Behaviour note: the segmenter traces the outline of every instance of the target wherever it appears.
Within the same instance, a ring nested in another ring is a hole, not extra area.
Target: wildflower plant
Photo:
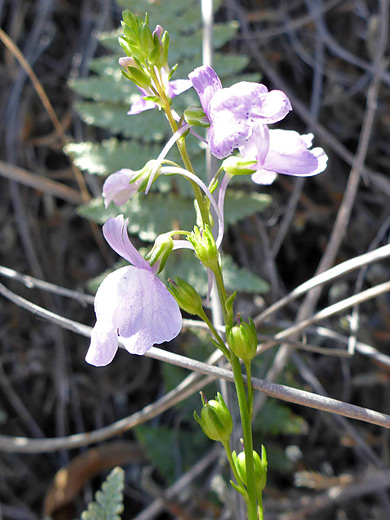
[[[163,112],[173,134],[156,159],[148,161],[141,170],[122,169],[108,177],[102,188],[106,207],[130,204],[138,192],[148,194],[151,186],[167,177],[176,176],[188,182],[192,190],[195,209],[192,227],[168,230],[157,236],[148,254],[144,258],[132,244],[128,235],[128,222],[122,214],[109,218],[103,227],[104,237],[112,248],[131,265],[118,269],[106,277],[97,291],[95,301],[96,321],[86,359],[91,365],[102,366],[111,362],[118,348],[118,340],[132,354],[142,355],[154,345],[173,339],[180,333],[182,322],[180,309],[196,316],[208,326],[212,343],[224,354],[233,371],[242,426],[242,451],[237,455],[230,442],[233,425],[231,413],[221,394],[209,401],[202,395],[203,406],[200,416],[195,412],[194,417],[208,437],[223,445],[234,477],[230,484],[245,498],[248,520],[262,519],[262,492],[266,484],[267,460],[265,448],[261,447],[261,455],[253,445],[252,430],[253,408],[253,391],[251,385],[251,362],[256,355],[257,333],[253,320],[246,321],[235,315],[234,304],[236,292],[229,293],[224,281],[224,272],[221,260],[221,249],[225,228],[225,199],[228,182],[236,175],[250,176],[254,183],[269,184],[278,174],[298,176],[316,175],[325,169],[327,157],[322,148],[311,148],[313,136],[290,131],[269,129],[269,125],[284,119],[293,108],[285,93],[269,89],[263,84],[243,81],[225,88],[214,70],[207,66],[196,67],[187,78],[180,78],[180,69],[168,66],[169,34],[159,25],[152,31],[147,14],[143,19],[126,9],[123,13],[123,35],[118,39],[125,54],[119,61],[123,76],[136,85],[140,93],[128,111],[128,118],[152,109]],[[188,281],[176,276],[166,286],[157,276],[180,248],[190,250],[208,274],[208,300],[214,282],[223,316],[226,339],[214,327],[207,314],[206,305],[198,291]],[[197,127],[207,127],[206,145],[217,159],[223,160],[208,186],[197,172],[188,152],[187,141],[191,135],[204,141],[199,135]],[[193,87],[199,98],[199,108],[190,107],[179,115],[172,107],[172,98]],[[178,160],[167,159],[167,155],[174,146],[178,150]],[[247,384],[244,383],[243,368],[245,369]]]

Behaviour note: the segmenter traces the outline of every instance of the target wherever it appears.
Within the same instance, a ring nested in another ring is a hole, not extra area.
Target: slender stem
[[[229,440],[227,441],[220,441],[223,445],[229,462],[234,476],[240,488],[244,491],[245,489],[244,484],[241,479],[237,471],[236,467],[234,463],[230,446]],[[247,501],[247,497],[243,497],[246,499]]]
[[[248,520],[258,520],[253,454],[253,445],[251,423],[252,394],[253,392],[249,386],[247,398],[240,363],[238,357],[232,352],[229,354],[224,343],[206,315],[201,317],[209,327],[216,339],[222,351],[225,352],[232,365],[240,411],[243,432],[245,456],[246,463],[247,493],[246,501],[248,510]],[[221,268],[219,266],[214,272],[225,323],[225,327],[231,327],[233,319],[231,315],[226,308],[227,295],[223,280]],[[155,73],[151,71],[154,78],[156,87],[164,104],[164,109],[173,133],[177,132],[178,126],[172,114],[169,101],[166,96],[163,86],[159,82]],[[190,181],[192,186],[201,216],[204,225],[210,225],[210,212],[199,187],[195,182]],[[180,138],[177,141],[178,149],[186,169],[194,174],[193,167],[188,155],[184,139]],[[226,445],[225,449],[236,479],[239,485],[241,481],[236,474],[229,445]],[[247,366],[248,381],[250,381],[250,365],[248,370]]]
[[[217,288],[221,305],[223,315],[225,323],[226,330],[232,326],[232,317],[229,316],[226,309],[227,293],[224,285],[222,271],[220,267],[212,271],[215,276]]]
[[[214,176],[210,181],[209,186],[209,188],[213,186],[213,185],[217,180],[220,174],[224,171],[222,167],[220,167]]]
[[[257,496],[258,504],[258,516],[259,520],[263,520],[263,509],[262,498],[262,494],[261,494]]]
[[[169,100],[166,95],[165,91],[153,69],[150,69],[150,73],[156,86],[159,95],[163,103],[163,109],[165,113],[172,131],[174,134],[178,129],[178,125],[173,116]],[[210,219],[209,210],[199,187],[195,182],[190,180],[191,185],[198,205],[202,220],[204,225],[210,225]],[[187,151],[184,139],[180,138],[176,141],[177,146],[185,167],[189,171],[195,174],[192,164]]]
[[[254,394],[251,379],[251,361],[244,361],[245,364],[247,376],[247,393],[248,409],[250,417],[251,421],[253,417],[253,404]]]
[[[193,181],[189,180],[193,189],[202,219],[204,225],[210,225],[210,221],[209,210],[204,200],[201,190],[197,184]],[[186,169],[192,173],[195,173],[186,148],[184,139],[180,137],[177,141],[177,145],[179,152],[181,156]],[[169,107],[169,112],[172,118],[171,111]],[[177,131],[172,128],[172,131]],[[173,120],[176,123],[177,122]]]
[[[224,342],[218,333],[214,326],[205,313],[202,313],[204,314],[199,316],[207,325],[213,334],[218,344],[220,349],[228,360],[230,361],[230,354]]]
[[[248,497],[247,508],[248,506],[248,520],[258,520],[257,511],[257,505],[255,485],[255,478],[253,454],[253,446],[251,420],[249,412],[247,399],[245,391],[245,387],[242,375],[241,366],[238,357],[231,351],[231,364],[234,376],[235,383],[241,418],[244,445],[246,468],[247,487]]]

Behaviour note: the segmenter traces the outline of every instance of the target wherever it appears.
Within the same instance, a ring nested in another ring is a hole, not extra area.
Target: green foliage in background
[[[121,33],[120,29],[100,36],[100,41],[110,54],[92,60],[90,64],[91,75],[87,78],[70,81],[70,86],[82,99],[76,103],[76,109],[85,123],[106,130],[108,136],[100,142],[71,143],[65,148],[76,166],[86,173],[104,178],[122,168],[141,169],[148,160],[156,158],[171,135],[164,114],[155,109],[133,116],[127,115],[130,105],[139,95],[138,89],[122,75],[118,61],[123,52],[118,43],[118,37]],[[129,233],[148,243],[153,242],[158,235],[178,226],[182,229],[192,230],[196,220],[192,191],[188,182],[176,176],[166,177],[162,176],[153,185],[152,192],[147,195],[139,194],[126,204],[118,208],[112,202],[107,210],[99,197],[77,209],[80,215],[100,224],[121,213],[129,219]],[[157,23],[169,31],[171,46],[169,54],[169,65],[180,64],[173,78],[187,78],[187,74],[202,63],[202,34],[200,4],[178,0],[164,0],[157,3],[148,3],[143,0],[119,0],[119,5],[143,16],[147,9],[152,31]],[[256,74],[239,75],[249,62],[247,57],[217,51],[229,42],[237,32],[238,26],[236,22],[215,24],[213,33],[215,52],[213,65],[225,87],[242,79],[256,81],[260,79]],[[265,209],[271,202],[269,195],[256,193],[252,183],[250,192],[241,184],[234,182],[234,188],[227,191],[225,209],[226,226],[233,225],[241,220]],[[174,275],[183,277],[204,295],[207,290],[207,277],[195,257],[179,252],[171,256],[161,277],[165,279]],[[228,289],[253,293],[265,293],[268,289],[267,284],[256,275],[238,267],[231,257],[224,255],[225,273]],[[203,144],[190,135],[186,140],[187,148],[197,174],[205,180],[205,161]],[[199,100],[194,90],[190,89],[173,100],[174,107],[180,113],[189,105],[199,105]],[[173,148],[167,158],[180,162],[178,152]],[[221,2],[214,2],[215,10]]]
[[[90,503],[87,510],[82,513],[81,520],[121,520],[120,514],[123,512],[123,499],[124,477],[124,473],[122,469],[116,466],[111,472],[103,484],[101,490],[96,492],[95,501]]]

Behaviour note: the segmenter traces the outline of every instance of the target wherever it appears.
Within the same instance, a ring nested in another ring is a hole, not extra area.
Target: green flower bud
[[[206,225],[204,229],[200,230],[196,225],[194,230],[188,238],[195,250],[196,255],[205,267],[209,268],[214,271],[218,268],[219,262],[219,253],[213,236],[210,228]]]
[[[157,25],[156,28],[152,34],[153,38],[153,49],[149,56],[148,61],[150,64],[155,66],[159,69],[168,68],[167,57],[168,59],[169,36],[167,32],[159,25]]]
[[[191,106],[184,111],[184,118],[186,122],[192,125],[203,127],[210,127],[210,122],[202,108]]]
[[[127,73],[133,83],[140,87],[144,89],[148,89],[150,87],[151,83],[151,78],[144,72],[136,68],[132,67],[128,67],[127,69]]]
[[[265,447],[262,444],[262,454],[261,459],[257,452],[253,450],[254,467],[255,479],[255,487],[257,496],[261,494],[266,485],[267,471],[267,459]],[[245,453],[244,451],[240,452],[237,457],[235,450],[232,454],[235,466],[239,476],[245,485],[247,485],[247,479],[246,466]]]
[[[235,156],[231,156],[224,160],[221,166],[227,174],[234,176],[237,175],[247,175],[255,173],[255,168],[253,166],[258,162],[255,160],[244,160],[241,158]]]
[[[220,393],[218,393],[216,399],[206,403],[202,395],[203,407],[201,413],[201,418],[194,411],[194,418],[200,425],[206,436],[215,441],[227,441],[232,433],[233,423],[231,415]]]
[[[236,356],[245,361],[250,361],[255,357],[257,349],[257,332],[253,320],[249,319],[249,323],[243,322],[234,326],[229,330],[227,332],[226,336],[229,346]]]
[[[139,38],[140,46],[144,53],[145,58],[147,58],[152,51],[154,47],[154,43],[152,33],[147,23],[146,22],[140,27]]]
[[[150,251],[145,258],[149,263],[152,266],[157,263],[158,265],[158,274],[162,271],[169,256],[173,248],[173,241],[171,235],[168,233],[159,235],[155,241],[154,245]]]
[[[169,41],[169,35],[167,31],[164,31],[161,41],[161,55],[160,60],[158,66],[163,67],[167,66],[168,61]]]
[[[168,289],[175,299],[181,309],[190,314],[200,316],[204,314],[204,312],[201,297],[197,292],[190,284],[178,277],[175,277],[174,280],[169,280]]]
[[[138,68],[138,65],[136,61],[131,57],[125,56],[127,57],[123,57],[119,58],[119,65],[125,69],[128,67]]]
[[[149,160],[139,172],[137,178],[140,178],[141,180],[138,190],[140,192],[145,191],[149,181],[152,172],[156,162],[156,160]],[[153,177],[153,182],[157,179],[160,174],[160,166],[155,173]]]

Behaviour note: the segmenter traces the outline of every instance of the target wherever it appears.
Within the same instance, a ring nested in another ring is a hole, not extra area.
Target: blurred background
[[[239,73],[289,94],[294,110],[281,127],[315,133],[314,145],[324,147],[330,159],[325,173],[306,181],[280,176],[272,186],[254,190],[271,198],[264,209],[239,219],[230,226],[223,247],[240,269],[269,284],[259,295],[247,287],[237,303],[242,314],[254,317],[266,307],[314,275],[321,260],[328,267],[388,244],[390,220],[390,94],[388,2],[384,0],[224,0],[215,7],[215,22],[236,28],[217,48],[228,64],[230,54],[243,60],[230,75]],[[123,115],[131,97],[104,57],[122,53],[114,44],[124,6],[167,16],[172,3],[166,1],[65,0],[0,0],[1,49],[0,146],[0,266],[80,293],[79,299],[45,291],[34,282],[24,283],[8,270],[0,270],[1,284],[18,295],[57,314],[90,326],[94,324],[93,307],[85,296],[93,290],[89,282],[114,265],[117,258],[103,241],[98,219],[79,209],[99,195],[116,149],[99,174],[109,144],[102,146],[95,162],[90,148],[79,145],[129,137],[129,117],[122,123],[101,115],[110,101],[118,103],[120,91]],[[111,468],[119,464],[125,471],[125,519],[206,519],[231,518],[227,504],[231,495],[227,470],[212,445],[204,440],[190,417],[200,403],[197,394],[141,426],[97,444],[71,448],[66,444],[48,452],[43,448],[27,454],[8,447],[2,436],[50,439],[98,430],[142,409],[179,384],[188,373],[146,358],[119,352],[112,365],[98,369],[84,363],[88,339],[40,318],[1,296],[0,300],[0,519],[34,520],[45,517],[65,520],[79,517]],[[351,421],[341,421],[326,413],[267,400],[255,422],[257,441],[266,445],[269,453],[269,477],[264,499],[266,519],[372,520],[390,518],[389,434],[385,429]],[[290,359],[277,381],[353,403],[384,412],[389,412],[390,300],[386,294],[320,324],[325,330],[309,329],[304,340],[318,347],[317,352],[303,352]],[[384,261],[327,285],[308,314],[389,279],[389,262]],[[201,3],[183,2],[180,31],[172,21],[171,48],[200,45]],[[204,335],[187,331],[168,348],[204,360],[211,350]],[[280,311],[260,332],[271,335],[292,323],[302,309],[297,302]],[[273,365],[274,348],[258,362],[256,376],[265,377]],[[113,91],[87,81],[101,74],[116,76]],[[168,496],[164,491],[186,475],[189,481]],[[144,509],[158,499],[162,499],[153,511]],[[325,349],[344,351],[332,356]],[[193,465],[204,459],[203,469]],[[345,213],[337,220],[340,206]]]

